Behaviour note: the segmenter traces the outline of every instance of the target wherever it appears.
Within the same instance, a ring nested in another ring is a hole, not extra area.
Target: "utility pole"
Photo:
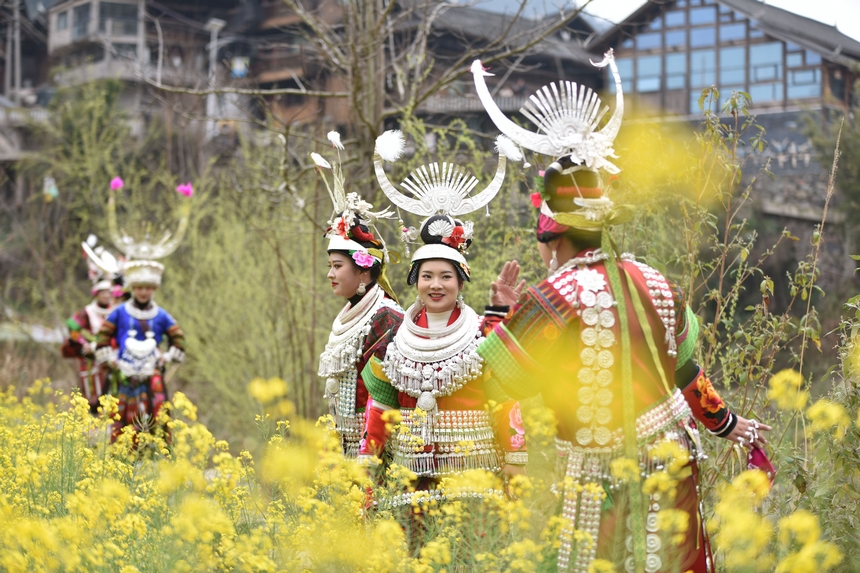
[[[14,38],[15,49],[14,53],[15,71],[15,96],[14,100],[16,105],[20,107],[21,103],[21,45],[20,22],[20,0],[13,0]]]
[[[7,19],[6,34],[5,64],[4,67],[4,96],[10,99],[11,91],[12,57],[13,43],[13,25],[11,19]]]
[[[210,18],[204,28],[210,32],[209,55],[209,86],[211,90],[215,88],[218,45],[218,33],[226,25],[225,21],[215,18]],[[214,118],[217,112],[217,95],[211,92],[207,97],[206,113],[207,117],[205,140],[207,141],[214,137],[215,133],[215,122]]]

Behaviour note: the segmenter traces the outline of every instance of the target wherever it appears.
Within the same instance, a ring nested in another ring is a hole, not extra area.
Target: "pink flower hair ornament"
[[[113,192],[114,191],[121,189],[124,187],[124,182],[120,177],[116,177],[111,180],[110,184],[110,188]]]
[[[519,403],[516,403],[509,412],[509,419],[510,425],[516,432],[521,434],[525,432],[523,420],[521,410]]]
[[[366,251],[354,251],[351,255],[353,259],[358,266],[362,268],[371,268],[376,261],[376,259]]]
[[[193,185],[189,182],[187,183],[178,185],[176,188],[176,192],[185,196],[189,198],[193,196],[194,192]]]

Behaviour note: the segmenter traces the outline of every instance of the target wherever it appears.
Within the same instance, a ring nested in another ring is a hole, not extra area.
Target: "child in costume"
[[[97,361],[110,367],[118,377],[117,398],[119,402],[119,420],[115,422],[113,430],[114,439],[126,426],[132,426],[138,431],[153,431],[161,407],[169,398],[164,378],[165,366],[170,363],[184,361],[184,334],[172,316],[155,302],[154,294],[161,283],[164,266],[154,259],[167,257],[179,246],[187,227],[191,201],[185,202],[179,228],[175,236],[166,233],[159,243],[150,243],[149,239],[139,240],[117,232],[114,192],[122,187],[122,182],[116,179],[112,182],[109,203],[109,224],[114,244],[129,259],[122,264],[125,285],[133,295],[108,316],[99,332],[96,354]],[[164,340],[168,343],[164,353],[159,347]],[[110,339],[116,339],[117,349],[112,348]],[[181,192],[189,186],[183,186],[176,190]]]

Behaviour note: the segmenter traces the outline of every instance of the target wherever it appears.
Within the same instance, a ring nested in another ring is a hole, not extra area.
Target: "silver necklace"
[[[414,321],[422,307],[414,304],[406,311],[403,324],[388,349],[383,365],[384,372],[396,389],[418,399],[418,407],[428,412],[436,407],[436,397],[449,396],[480,375],[482,368],[483,360],[477,353],[477,347],[484,339],[480,330],[481,318],[470,307],[463,305],[459,316],[455,322],[442,328],[432,329],[420,327]]]
[[[602,252],[603,251],[599,248],[592,251],[588,251],[585,256],[572,258],[556,270],[547,280],[552,281],[568,270],[575,267],[584,267],[609,259],[608,255]]]
[[[348,302],[334,320],[327,344],[320,357],[318,373],[321,376],[331,376],[343,371],[353,365],[357,361],[366,336],[370,331],[370,322],[378,306],[384,298],[385,293],[377,284],[354,306]]]

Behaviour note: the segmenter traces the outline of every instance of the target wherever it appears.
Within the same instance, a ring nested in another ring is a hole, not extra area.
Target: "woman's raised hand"
[[[491,283],[491,289],[490,304],[493,306],[513,306],[518,302],[523,291],[526,285],[526,281],[522,280],[517,283],[520,271],[520,266],[516,260],[512,260],[505,263],[496,280]]]

